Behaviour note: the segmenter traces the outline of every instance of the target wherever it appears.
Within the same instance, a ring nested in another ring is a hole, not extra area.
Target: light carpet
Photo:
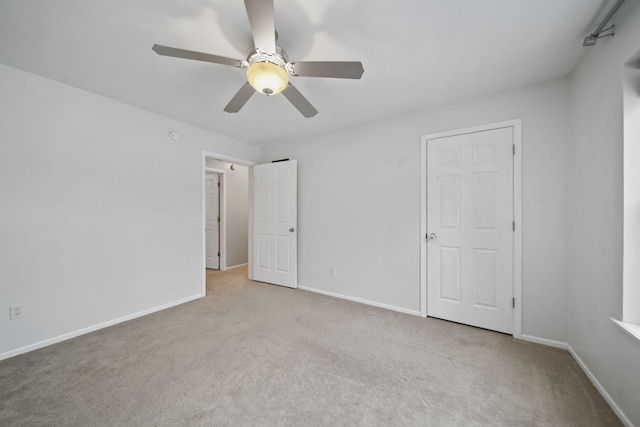
[[[312,426],[616,426],[622,424],[566,351],[520,341],[502,334],[430,318],[425,319],[302,291],[247,281],[245,267],[226,272],[208,272],[208,297],[0,362],[0,426]]]

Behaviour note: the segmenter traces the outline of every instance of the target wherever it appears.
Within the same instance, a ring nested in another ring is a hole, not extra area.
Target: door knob
[[[294,232],[295,230],[293,227],[289,229],[289,232]]]
[[[431,233],[426,235],[427,240],[433,240],[437,238],[437,234],[435,233]]]

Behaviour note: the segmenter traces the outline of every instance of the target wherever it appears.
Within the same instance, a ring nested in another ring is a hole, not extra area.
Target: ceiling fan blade
[[[290,83],[289,83],[282,93],[302,114],[305,118],[309,118],[315,116],[318,112],[304,96]]]
[[[267,54],[272,54],[276,53],[276,45],[274,7],[273,0],[245,0],[245,5],[247,12],[256,49]]]
[[[293,62],[290,64],[295,76],[320,77],[340,78],[351,79],[360,79],[364,71],[363,67],[361,62],[331,62],[309,61],[302,61],[300,62]]]
[[[189,59],[232,66],[241,68],[244,62],[240,60],[209,54],[187,50],[165,46],[154,44],[152,48],[159,55]]]
[[[237,113],[246,103],[256,90],[247,82],[240,89],[227,105],[225,106],[224,111],[230,113]]]

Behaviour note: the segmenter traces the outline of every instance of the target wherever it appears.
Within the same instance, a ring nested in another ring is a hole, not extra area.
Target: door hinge
[[[217,217],[217,221],[219,224],[220,220],[220,217]]]
[[[515,298],[512,298],[512,308],[515,308]]]
[[[220,187],[220,182],[219,183],[218,181],[217,186]]]
[[[513,155],[515,156],[516,152],[516,147],[514,143],[512,146]]]
[[[217,256],[220,257],[221,253],[219,252],[217,252]]]
[[[514,232],[516,229],[516,224],[514,220],[512,223],[512,228]]]

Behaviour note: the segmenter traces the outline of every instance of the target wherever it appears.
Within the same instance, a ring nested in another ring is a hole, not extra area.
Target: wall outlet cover
[[[12,320],[19,319],[24,317],[24,306],[25,305],[21,304],[10,305],[10,320]]]

